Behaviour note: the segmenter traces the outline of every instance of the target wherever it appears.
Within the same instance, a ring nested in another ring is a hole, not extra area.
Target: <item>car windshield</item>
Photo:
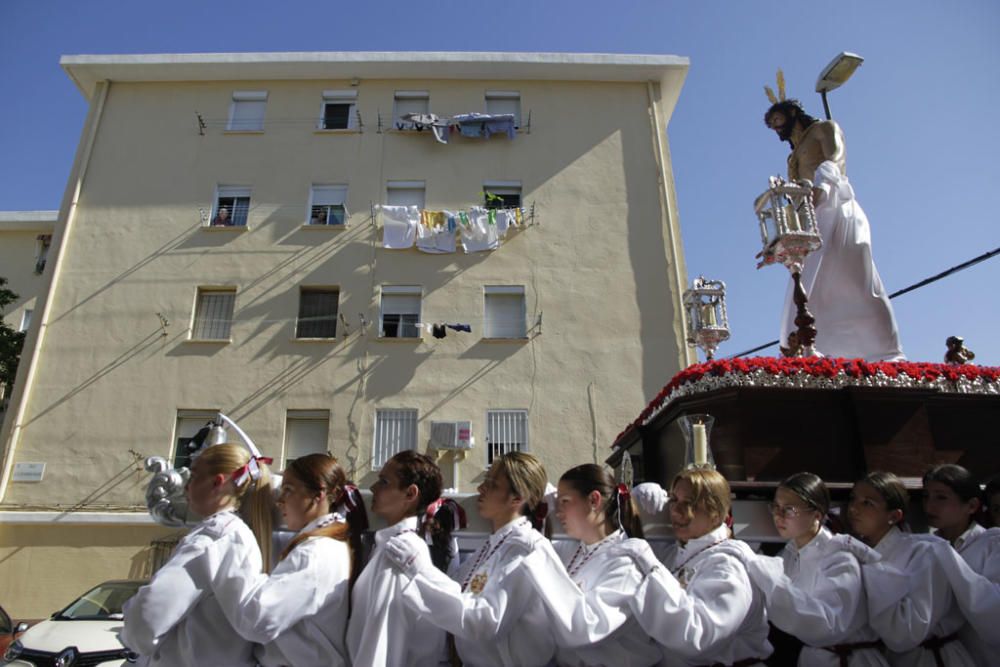
[[[53,617],[58,620],[119,620],[123,618],[122,608],[125,602],[137,592],[144,582],[136,581],[123,581],[121,582],[107,582],[99,585],[86,593]]]

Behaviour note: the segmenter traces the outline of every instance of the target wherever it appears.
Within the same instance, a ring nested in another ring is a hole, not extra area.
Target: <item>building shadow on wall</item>
[[[78,385],[46,407],[24,423],[25,427],[38,420],[101,380],[155,344],[158,340],[162,339],[162,330],[158,328],[144,337],[123,353],[94,373]]]

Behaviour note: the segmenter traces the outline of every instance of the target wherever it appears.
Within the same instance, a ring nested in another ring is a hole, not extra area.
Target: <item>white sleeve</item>
[[[435,625],[452,634],[472,641],[495,642],[498,637],[504,636],[528,606],[535,593],[527,579],[518,571],[524,557],[519,552],[489,576],[502,581],[503,585],[489,585],[478,595],[464,594],[459,584],[434,567],[423,569],[404,586],[402,596],[408,605]]]
[[[631,558],[624,556],[609,562],[598,586],[583,592],[570,577],[561,563],[549,558],[543,550],[536,550],[522,562],[522,571],[532,585],[536,594],[542,599],[551,620],[550,629],[559,645],[568,648],[584,647],[604,639],[620,628],[630,617],[628,599],[635,591],[641,579]]]
[[[706,557],[686,591],[664,567],[654,568],[644,579],[630,600],[635,617],[644,630],[657,642],[685,656],[694,657],[707,651],[734,634],[742,624],[752,604],[752,587],[744,567],[737,559],[725,554],[714,554]]]
[[[759,556],[748,562],[748,571],[752,580],[765,595],[768,618],[774,625],[809,645],[820,646],[838,643],[844,636],[859,612],[863,613],[864,594],[860,566],[854,556],[845,552],[838,552],[824,557],[822,573],[815,588],[803,591],[784,574],[781,559]]]
[[[225,558],[213,579],[212,588],[227,619],[244,639],[259,643],[266,643],[272,641],[304,618],[314,615],[325,600],[333,583],[347,582],[349,564],[345,548],[343,558],[323,558],[323,554],[333,551],[322,548],[330,545],[314,543],[332,538],[319,537],[311,539],[297,546],[280,565],[280,570],[269,576],[252,570],[246,558],[235,555]]]
[[[992,644],[1000,644],[1000,636],[997,632],[997,619],[1000,619],[1000,583],[990,580],[974,571],[962,557],[948,543],[943,543],[940,549],[935,549],[935,553],[955,596],[957,602],[968,623],[984,641],[992,640]]]
[[[202,534],[182,541],[167,563],[125,604],[122,643],[142,656],[154,653],[162,637],[170,631],[209,591],[210,567],[208,563],[208,550],[213,544],[212,537]]]
[[[868,597],[869,623],[891,651],[904,652],[913,649],[929,637],[936,626],[948,611],[952,603],[951,588],[929,549],[918,549],[906,564],[905,573],[885,566],[878,568],[863,564],[862,569]],[[887,586],[881,580],[905,585],[905,596],[886,605],[885,600],[895,597],[882,592]]]

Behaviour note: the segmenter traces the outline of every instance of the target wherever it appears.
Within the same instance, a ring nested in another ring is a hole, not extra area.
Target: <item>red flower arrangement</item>
[[[614,447],[627,435],[645,423],[667,405],[680,388],[708,377],[736,376],[763,373],[777,377],[807,376],[832,380],[840,376],[851,379],[844,383],[864,385],[867,379],[882,376],[892,384],[897,382],[902,386],[912,386],[916,383],[945,391],[960,391],[954,384],[963,381],[980,385],[1000,382],[1000,367],[909,362],[867,362],[862,359],[854,359],[819,357],[794,357],[788,358],[754,357],[715,360],[690,366],[673,377],[630,425],[615,438]],[[1000,387],[991,392],[1000,394]]]

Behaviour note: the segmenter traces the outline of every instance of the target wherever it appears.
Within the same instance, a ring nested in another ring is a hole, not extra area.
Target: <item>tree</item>
[[[0,384],[9,389],[13,386],[16,375],[25,337],[25,332],[15,330],[4,321],[0,320]],[[19,295],[6,288],[7,278],[0,277],[0,318],[4,313],[6,307],[18,299]]]

